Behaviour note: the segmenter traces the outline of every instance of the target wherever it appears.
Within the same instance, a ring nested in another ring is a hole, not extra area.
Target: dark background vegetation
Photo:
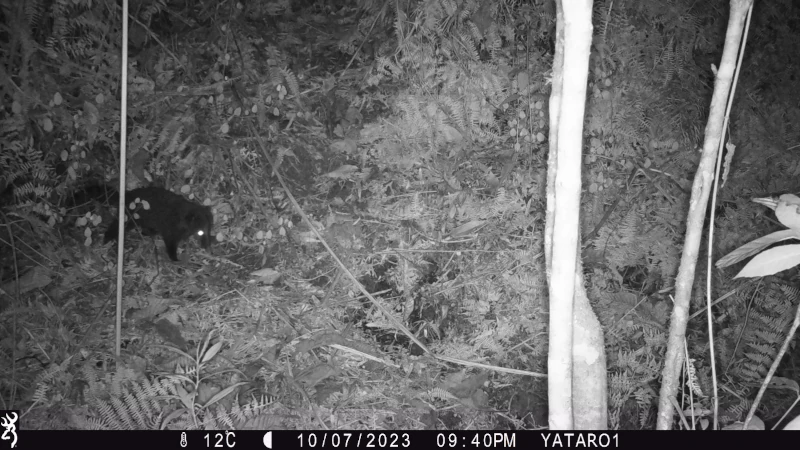
[[[555,5],[550,0],[306,1],[131,0],[127,147],[129,188],[153,184],[179,192],[214,209],[216,242],[208,253],[186,241],[182,265],[167,261],[161,244],[129,233],[126,246],[123,352],[113,357],[115,249],[98,242],[113,212],[106,203],[75,198],[87,186],[118,182],[121,49],[121,2],[80,0],[1,0],[0,20],[0,186],[3,224],[0,239],[0,409],[21,408],[23,428],[322,428],[409,429],[534,428],[546,425],[546,379],[442,363],[422,353],[350,284],[290,204],[276,177],[280,176],[347,267],[435,353],[498,367],[545,373],[547,304],[541,247]],[[678,267],[691,182],[694,175],[728,15],[727,1],[615,1],[596,1],[585,128],[582,228],[587,289],[606,332],[611,429],[653,429],[673,279]],[[799,190],[798,9],[793,1],[757,1],[727,137],[737,148],[716,208],[715,258],[778,227],[750,197]],[[786,332],[799,296],[795,269],[754,282],[731,279],[736,269],[714,270],[714,298],[733,293],[713,307],[723,424],[742,419]],[[692,367],[686,385],[701,417],[711,406],[709,341],[701,315],[690,322],[686,339]],[[792,351],[777,374],[788,384],[769,391],[758,413],[768,424],[785,413],[798,393],[798,351]],[[703,309],[705,267],[700,266],[692,312]]]

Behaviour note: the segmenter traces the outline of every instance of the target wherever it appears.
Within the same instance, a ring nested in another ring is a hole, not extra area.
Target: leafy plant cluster
[[[800,136],[797,121],[800,110],[798,106],[798,79],[787,71],[798,49],[798,43],[783,35],[796,27],[793,14],[798,8],[790,2],[781,1],[755,7],[736,98],[731,114],[730,142],[736,145],[731,179],[721,193],[724,199],[736,200],[725,211],[719,243],[718,258],[755,239],[786,228],[775,220],[775,213],[749,199],[800,191],[796,175],[798,163],[794,148]],[[752,399],[756,385],[762,381],[786,337],[792,317],[799,303],[796,287],[797,269],[788,270],[752,284],[730,279],[750,260],[725,269],[725,276],[721,277],[718,292],[723,293],[738,288],[728,301],[721,304],[714,310],[723,331],[716,334],[718,364],[733,381],[744,398]],[[789,351],[785,356],[759,411],[760,416],[766,420],[779,418],[790,406],[792,400],[781,391],[791,386],[780,386],[778,379],[793,379],[790,367],[796,365],[797,353]],[[736,414],[750,405],[735,397],[723,399],[729,416],[739,418]]]
[[[596,197],[590,201],[588,222],[594,226],[603,208],[593,209],[593,204],[608,205],[614,195],[623,195],[605,226],[594,235],[590,263],[596,307],[607,330],[609,352],[611,423],[623,428],[653,427],[653,408],[646,403],[656,395],[660,371],[659,364],[653,364],[652,355],[662,355],[670,301],[664,294],[676,273],[683,236],[688,193],[696,169],[697,157],[713,80],[708,72],[711,64],[719,65],[727,8],[722,2],[692,3],[607,2],[595,11],[596,51],[592,60],[593,89],[587,112],[589,143],[587,184]],[[784,79],[784,61],[798,44],[761,52],[770,35],[788,31],[791,21],[785,19],[788,2],[757,8],[731,116],[732,126],[725,136],[736,148],[729,177],[720,190],[715,213],[715,259],[767,232],[764,209],[751,202],[750,198],[798,190],[792,174],[797,161],[785,150],[795,144],[796,95],[772,79]],[[722,329],[715,332],[718,377],[722,366],[730,377],[732,396],[723,395],[723,404],[733,404],[724,420],[741,420],[742,406],[735,395],[748,398],[748,384],[763,376],[774,358],[777,342],[781,342],[789,326],[784,315],[797,301],[785,279],[764,290],[742,289],[741,282],[731,280],[736,271],[715,271],[713,299],[731,291],[734,296],[712,308]],[[710,407],[710,366],[706,326],[699,318],[690,322],[689,353],[694,365],[687,369],[687,394],[691,389],[697,406]],[[698,266],[692,307],[698,310],[705,307],[705,268]],[[614,184],[627,186],[614,190]]]
[[[88,360],[81,365],[82,378],[87,385],[81,392],[91,409],[87,412],[74,411],[70,419],[80,429],[98,430],[221,429],[258,429],[269,428],[276,425],[266,413],[271,409],[272,398],[244,399],[241,404],[225,398],[241,384],[230,384],[224,389],[215,389],[215,385],[225,370],[210,370],[223,342],[212,345],[206,339],[201,352],[195,357],[181,352],[183,359],[187,364],[185,369],[179,368],[178,374],[150,378],[143,377],[131,368],[121,366],[115,373],[99,373]]]

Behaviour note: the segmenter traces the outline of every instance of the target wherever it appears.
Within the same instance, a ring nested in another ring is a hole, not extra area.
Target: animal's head
[[[206,206],[199,206],[189,214],[188,220],[191,232],[199,237],[201,245],[204,249],[208,249],[212,241],[211,233],[213,228],[213,215],[211,209]]]

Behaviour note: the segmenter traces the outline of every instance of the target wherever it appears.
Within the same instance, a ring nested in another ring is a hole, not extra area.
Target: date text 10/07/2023
[[[314,449],[319,448],[408,448],[421,445],[426,447],[447,448],[515,448],[517,445],[516,432],[472,432],[462,431],[440,432],[421,431],[401,432],[388,432],[301,432],[295,437],[300,448]],[[435,436],[435,442],[431,439]]]

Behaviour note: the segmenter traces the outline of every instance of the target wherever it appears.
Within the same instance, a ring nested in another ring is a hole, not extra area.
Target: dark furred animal
[[[143,235],[150,236],[160,235],[164,241],[168,255],[174,261],[178,261],[177,252],[178,244],[193,235],[199,235],[202,248],[207,249],[211,242],[211,232],[213,225],[213,216],[210,208],[188,200],[182,196],[159,187],[145,187],[126,192],[126,196],[128,223],[126,229],[133,227],[139,228]],[[110,224],[105,234],[104,243],[117,239],[118,229],[118,219],[114,219]]]

